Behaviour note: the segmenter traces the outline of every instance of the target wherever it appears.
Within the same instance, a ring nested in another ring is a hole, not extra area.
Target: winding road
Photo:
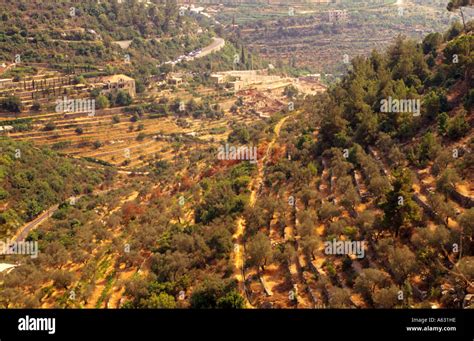
[[[223,38],[217,37],[213,37],[213,42],[209,45],[202,49],[202,51],[198,54],[197,54],[195,58],[201,58],[206,56],[211,53],[216,52],[223,48],[225,44],[225,40]]]
[[[12,242],[23,241],[28,236],[29,232],[51,217],[57,210],[59,206],[58,204],[55,205],[49,208],[33,220],[29,222],[24,225],[17,231],[16,235],[12,238]]]
[[[14,242],[21,241],[25,240],[29,233],[36,228],[45,221],[49,219],[59,208],[59,203],[50,207],[44,211],[38,216],[33,220],[25,224],[17,230],[16,234],[12,237],[11,241]],[[102,194],[110,191],[116,188],[111,188],[111,189],[96,191],[91,194],[95,195]],[[67,198],[64,202],[69,202],[73,199],[78,200],[86,194],[83,194],[78,196]]]

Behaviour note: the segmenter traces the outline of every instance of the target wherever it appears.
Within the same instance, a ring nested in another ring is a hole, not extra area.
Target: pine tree
[[[241,51],[241,64],[245,66],[246,64],[246,59],[244,47],[242,44]]]
[[[395,179],[392,185],[393,189],[387,194],[387,199],[381,206],[384,212],[384,220],[383,220],[385,227],[394,230],[396,238],[397,237],[401,228],[408,227],[414,222],[420,220],[420,210],[416,203],[412,200],[412,183],[410,171],[407,169],[402,169],[394,172]]]

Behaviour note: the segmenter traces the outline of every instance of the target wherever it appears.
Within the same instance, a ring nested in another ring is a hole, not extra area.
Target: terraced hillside
[[[269,65],[253,54],[238,37],[238,27],[226,27],[189,8],[181,20],[177,5],[127,1],[129,14],[115,1],[86,1],[77,7],[78,22],[84,25],[85,32],[31,39],[36,26],[49,33],[75,19],[59,20],[67,5],[57,4],[59,10],[47,22],[49,4],[20,2],[16,7],[7,2],[9,16],[0,19],[19,28],[23,17],[28,32],[3,29],[11,53],[24,43],[29,47],[28,59],[2,66],[0,86],[0,236],[12,243],[29,242],[37,247],[37,254],[0,254],[0,306],[4,308],[183,308],[206,309],[253,308],[472,308],[474,273],[473,102],[473,23],[454,24],[444,33],[430,33],[420,41],[399,37],[386,48],[349,59],[344,76],[326,89],[314,74],[293,78],[284,71],[304,71]],[[87,17],[94,32],[103,35],[104,50],[91,50],[68,43],[71,63],[52,63],[57,56],[45,56],[41,44],[95,41],[87,30]],[[226,42],[218,50],[199,59],[199,49],[221,39]],[[169,44],[177,49],[163,60],[154,53]],[[123,52],[137,53],[147,51],[129,61],[117,57]],[[68,110],[57,110],[66,96]],[[37,42],[39,54],[32,52]]]

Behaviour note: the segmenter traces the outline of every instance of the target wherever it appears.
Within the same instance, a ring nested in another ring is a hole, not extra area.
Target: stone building
[[[110,93],[115,93],[121,90],[128,92],[132,98],[136,96],[136,87],[135,80],[132,78],[122,74],[113,75],[104,77],[100,79],[99,83],[102,88],[101,92],[105,94]]]

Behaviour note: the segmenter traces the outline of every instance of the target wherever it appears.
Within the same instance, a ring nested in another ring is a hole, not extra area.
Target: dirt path
[[[238,287],[245,300],[246,307],[251,308],[253,307],[248,299],[245,286],[244,251],[244,247],[243,238],[245,230],[245,220],[243,217],[239,217],[237,221],[237,229],[233,236],[234,244],[234,249],[232,257],[234,264],[234,277],[238,282]],[[257,176],[251,181],[250,186],[251,190],[249,202],[250,207],[254,207],[257,197],[257,192],[263,181],[264,172],[265,168],[265,164],[278,137],[279,137],[282,126],[289,116],[285,116],[275,125],[273,138],[269,144],[268,144],[266,152],[263,158],[257,163],[258,171]]]

